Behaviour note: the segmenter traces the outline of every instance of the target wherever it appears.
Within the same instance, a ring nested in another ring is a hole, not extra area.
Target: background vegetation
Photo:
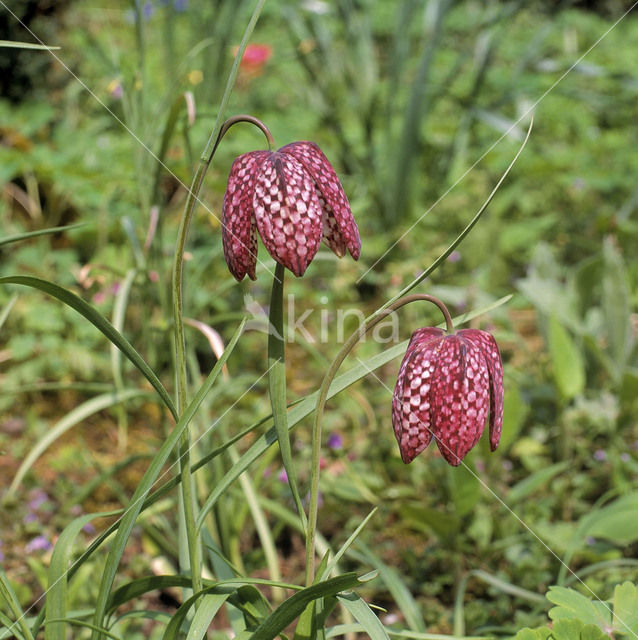
[[[268,0],[250,42],[264,44],[263,59],[243,62],[227,113],[252,113],[269,125],[279,146],[303,138],[318,142],[340,174],[361,232],[363,253],[358,264],[322,251],[303,280],[287,279],[287,290],[310,335],[320,337],[322,314],[334,320],[337,309],[375,310],[433,262],[471,219],[517,151],[533,113],[534,129],[526,149],[479,224],[420,290],[440,296],[457,315],[512,297],[471,322],[495,333],[505,364],[505,422],[501,446],[491,455],[482,442],[459,469],[450,469],[431,448],[406,468],[400,460],[391,427],[390,394],[399,364],[394,360],[331,401],[326,416],[320,531],[337,549],[375,506],[378,510],[342,562],[342,568],[362,572],[375,567],[380,575],[359,590],[387,626],[427,633],[513,636],[519,628],[546,626],[551,606],[556,638],[599,637],[587,624],[619,636],[636,634],[638,563],[638,395],[637,308],[638,110],[638,19],[628,3],[581,3],[373,0],[300,3]],[[0,151],[0,276],[19,274],[49,279],[75,292],[112,320],[172,391],[170,279],[176,229],[196,163],[214,122],[234,54],[254,5],[246,1],[51,2],[12,2],[0,11],[5,39],[59,46],[53,51],[1,48]],[[39,611],[53,545],[66,525],[83,514],[113,511],[126,503],[173,423],[143,388],[139,374],[77,313],[42,293],[3,285],[0,289],[0,389],[1,565],[22,607]],[[294,506],[274,447],[219,499],[209,521],[214,543],[243,574],[298,583],[303,573],[303,541],[290,518]],[[189,239],[184,311],[227,343],[251,303],[267,307],[269,279],[261,269],[256,282],[235,283],[222,258],[219,221],[225,182],[233,157],[264,144],[250,127],[235,127],[219,149],[204,185]],[[269,414],[265,335],[250,330],[235,347],[223,384],[213,389],[194,425],[196,436],[218,419],[221,428],[197,442],[195,460]],[[142,515],[123,560],[120,580],[177,570],[176,499],[171,493]],[[315,391],[338,346],[334,321],[325,345],[298,337],[287,348],[289,401]],[[145,596],[144,607],[157,615],[118,621],[119,637],[158,637],[183,594],[168,587]],[[206,332],[187,325],[191,380],[205,378],[219,355]],[[70,582],[69,607],[79,612],[95,599],[99,551]],[[252,441],[249,436],[195,476],[202,501]],[[307,419],[292,434],[301,488],[309,487],[309,423]],[[439,318],[412,307],[401,314],[401,338]],[[104,518],[86,522],[74,548],[74,558],[112,521]],[[367,340],[356,352],[364,360],[384,347]],[[13,236],[60,226],[57,232],[11,242]],[[215,632],[223,632],[231,621],[215,621]],[[609,601],[616,617],[594,601]],[[541,629],[521,638],[546,638]],[[247,496],[259,495],[257,512]]]

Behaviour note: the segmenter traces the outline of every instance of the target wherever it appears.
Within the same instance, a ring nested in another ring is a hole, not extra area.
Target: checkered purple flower
[[[401,365],[393,397],[393,426],[404,463],[410,463],[434,438],[443,457],[453,466],[457,466],[478,441],[482,434],[489,415],[489,437],[492,452],[496,449],[500,439],[503,417],[503,369],[498,347],[492,335],[484,331],[469,329],[447,335],[442,329],[427,327],[414,332]]]
[[[294,142],[276,151],[256,151],[240,155],[232,165],[225,194],[222,217],[222,234],[224,254],[231,273],[240,282],[247,273],[254,281],[257,256],[257,231],[271,256],[297,276],[302,276],[318,250],[322,239],[337,256],[342,257],[347,250],[356,261],[359,257],[361,245],[359,233],[343,188],[332,166],[317,145],[311,142]]]

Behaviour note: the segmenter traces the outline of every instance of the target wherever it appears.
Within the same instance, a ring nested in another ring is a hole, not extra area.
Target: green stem
[[[276,430],[283,463],[295,504],[304,528],[306,527],[306,518],[301,499],[299,494],[288,429],[286,391],[285,347],[284,339],[283,306],[284,268],[281,264],[277,263],[272,286],[269,316],[268,359],[268,372],[269,388],[274,425]]]
[[[216,121],[201,158],[188,195],[178,232],[174,259],[172,285],[176,375],[177,381],[177,412],[179,417],[187,403],[186,365],[183,316],[183,260],[188,230],[203,181],[206,173],[220,140],[234,122],[224,128],[222,119],[235,83],[241,58],[266,0],[258,0],[250,20],[245,31],[229,75],[224,94],[220,103]],[[202,587],[200,570],[201,566],[199,540],[195,523],[195,500],[193,479],[190,473],[190,440],[187,429],[180,439],[179,456],[182,492],[185,516],[185,527],[188,545],[193,591],[197,593]]]
[[[22,610],[13,590],[4,572],[0,567],[0,601],[4,600],[15,617],[15,621],[9,629],[16,627],[20,627],[24,640],[35,640],[27,624],[25,614]]]
[[[438,298],[425,294],[413,294],[394,301],[388,306],[366,319],[361,327],[351,335],[341,348],[324,377],[319,390],[312,431],[312,451],[310,500],[307,531],[306,536],[306,586],[311,585],[314,579],[314,549],[317,524],[320,465],[321,429],[323,415],[330,385],[341,365],[349,353],[370,329],[404,305],[417,301],[427,301],[433,303],[440,309],[444,316],[448,333],[453,333],[454,329],[451,317],[446,307]]]
[[[388,302],[384,308],[388,308],[397,300],[406,294],[432,274],[465,238],[481,217],[494,197],[528,142],[534,122],[532,117],[526,136],[519,149],[505,171],[502,175],[489,195],[475,215],[463,230],[445,251],[421,274],[405,287]],[[417,225],[417,221],[410,229]]]

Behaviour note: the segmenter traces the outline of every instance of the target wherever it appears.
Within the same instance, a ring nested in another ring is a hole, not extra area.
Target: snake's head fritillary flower
[[[294,142],[274,151],[254,151],[239,156],[232,165],[225,194],[222,217],[222,236],[225,259],[233,276],[240,282],[247,273],[254,281],[257,256],[257,231],[271,257],[298,276],[302,276],[317,251],[322,239],[337,256],[342,257],[347,250],[356,261],[359,257],[361,245],[359,233],[343,188],[332,166],[317,145],[311,142]]]
[[[503,416],[503,369],[498,347],[492,335],[482,330],[466,329],[447,335],[442,329],[427,327],[414,332],[401,365],[393,397],[393,425],[403,461],[407,464],[423,451],[434,437],[442,455],[452,466],[457,466],[478,441],[482,434],[489,415],[489,438],[492,452],[497,448],[501,435]]]

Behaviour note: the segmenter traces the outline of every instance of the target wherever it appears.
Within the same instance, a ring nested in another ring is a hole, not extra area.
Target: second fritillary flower
[[[302,275],[316,254],[322,240],[341,258],[347,250],[355,260],[359,259],[361,244],[358,229],[341,183],[326,157],[316,144],[309,142],[294,142],[276,151],[256,151],[240,155],[232,165],[225,194],[222,217],[222,236],[225,259],[233,276],[240,281],[247,273],[252,280],[256,279],[257,243],[257,231],[271,257],[298,276]]]
[[[482,434],[489,415],[489,438],[492,451],[496,449],[500,439],[503,417],[503,369],[498,347],[492,335],[482,330],[465,329],[448,335],[441,329],[428,327],[414,331],[400,369],[393,397],[393,425],[403,461],[409,464],[434,438],[442,455],[452,466],[457,466],[478,441]]]

